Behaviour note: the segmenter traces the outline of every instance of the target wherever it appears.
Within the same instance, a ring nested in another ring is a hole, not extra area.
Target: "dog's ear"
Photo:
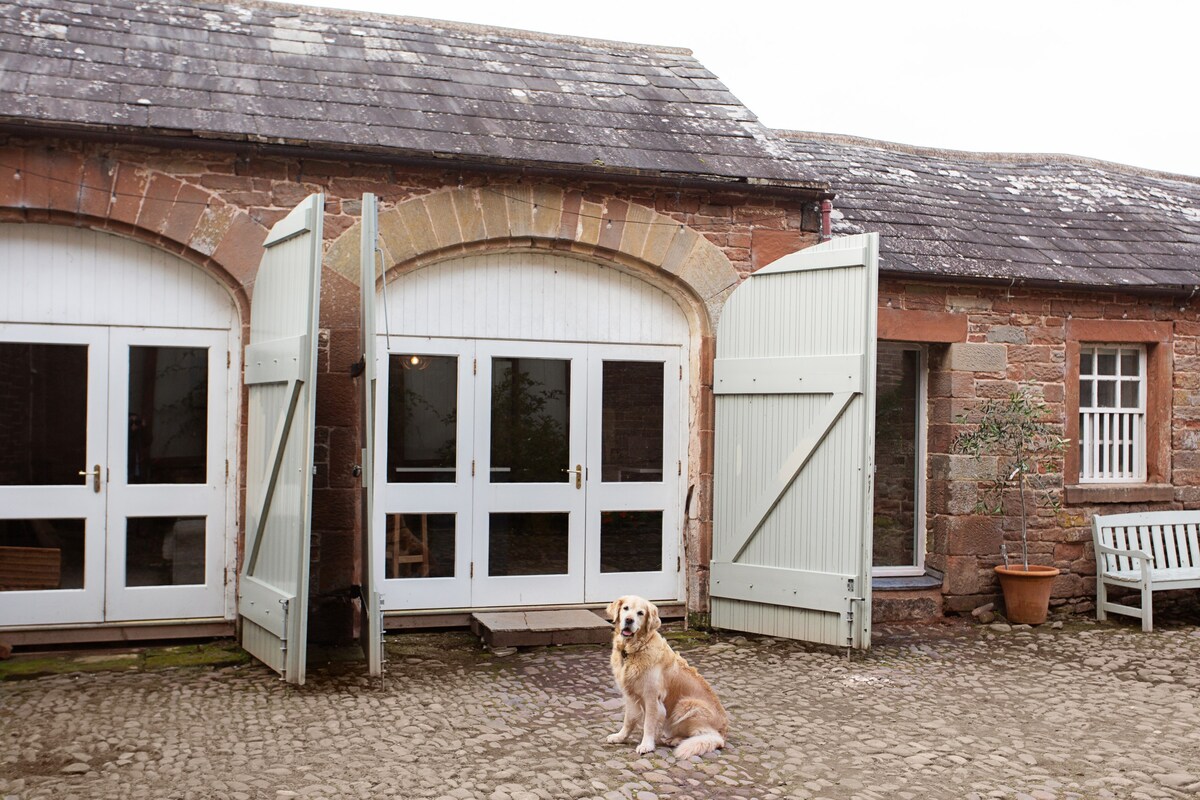
[[[606,611],[608,618],[615,621],[618,617],[622,606],[625,600],[625,597],[620,597],[609,604]]]
[[[649,631],[652,632],[658,630],[661,625],[661,621],[657,607],[652,603],[647,603],[648,609],[648,621],[647,626]]]

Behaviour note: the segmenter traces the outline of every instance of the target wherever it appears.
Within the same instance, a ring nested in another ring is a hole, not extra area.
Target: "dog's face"
[[[607,614],[614,624],[621,637],[628,639],[634,637],[640,632],[650,633],[658,629],[661,624],[656,606],[643,598],[636,596],[625,596],[613,601],[607,609]]]

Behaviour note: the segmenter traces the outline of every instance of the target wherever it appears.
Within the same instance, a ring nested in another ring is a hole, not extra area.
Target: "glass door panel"
[[[683,420],[679,388],[681,381],[679,348],[640,346],[589,345],[589,434],[588,439],[589,469],[601,478],[589,484],[587,515],[587,559],[586,594],[588,602],[602,602],[631,592],[657,600],[677,599],[680,595],[678,560],[681,529],[679,488],[682,456],[678,445]]]
[[[376,431],[383,446],[375,448],[376,494],[371,544],[375,549],[376,583],[383,598],[383,609],[458,608],[470,605],[472,446],[470,427],[474,422],[473,341],[379,336],[378,341]]]
[[[877,349],[873,531],[873,575],[920,575],[924,569],[924,422],[923,353],[918,346],[880,341]]]
[[[111,401],[109,453],[115,456],[109,486],[107,553],[107,620],[163,619],[222,615],[224,611],[227,436],[226,426],[228,336],[225,332],[113,328],[111,335]]]
[[[586,476],[584,461],[586,421],[586,346],[566,343],[481,342],[477,349],[478,369],[476,410],[475,549],[472,601],[473,606],[574,603],[583,601],[583,519]]]
[[[97,622],[104,618],[104,512],[107,489],[101,467],[105,462],[105,422],[107,414],[107,332],[102,328],[0,324],[0,626]]]

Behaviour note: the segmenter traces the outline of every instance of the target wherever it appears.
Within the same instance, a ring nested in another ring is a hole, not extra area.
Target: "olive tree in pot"
[[[1032,495],[1034,500],[1057,508],[1057,499],[1044,484],[1044,475],[1057,472],[1058,458],[1068,445],[1055,427],[1046,421],[1047,407],[1043,399],[1035,394],[1029,386],[1021,385],[1005,399],[988,399],[973,420],[959,419],[970,425],[953,440],[953,451],[980,459],[990,455],[997,458],[997,474],[977,502],[977,511],[1002,516],[1005,512],[1005,501],[1015,490],[1020,511],[1021,558],[1018,564],[1011,564],[1006,542],[1000,546],[1004,564],[995,567],[1001,586],[1008,620],[1019,623],[1040,624],[1046,620],[1053,578],[1060,573],[1056,567],[1029,563],[1027,498]]]

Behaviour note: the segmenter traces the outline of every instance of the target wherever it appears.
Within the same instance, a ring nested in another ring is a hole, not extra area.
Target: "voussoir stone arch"
[[[722,303],[737,284],[740,277],[723,252],[700,233],[653,209],[616,198],[586,199],[581,193],[550,186],[509,185],[451,188],[407,200],[379,212],[380,245],[386,270],[405,272],[464,254],[486,250],[551,249],[618,267],[646,280],[676,296],[686,310],[696,315],[700,336],[712,336]],[[360,227],[357,223],[337,238],[326,257],[326,265],[357,284],[360,280],[358,263]]]
[[[85,227],[134,239],[184,258],[218,280],[231,293],[243,319],[248,319],[248,287],[252,286],[269,226],[254,218],[248,211],[225,201],[218,193],[182,176],[178,176],[120,157],[62,150],[9,146],[0,149],[0,221],[44,222]]]

